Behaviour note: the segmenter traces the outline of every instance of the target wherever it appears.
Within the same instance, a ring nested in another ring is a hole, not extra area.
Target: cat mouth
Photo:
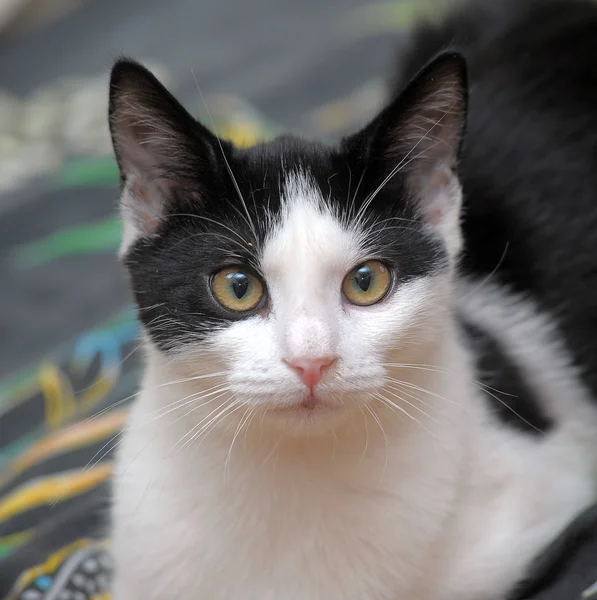
[[[310,393],[298,403],[298,407],[305,410],[315,410],[321,402],[314,394]]]
[[[282,405],[276,405],[271,408],[272,411],[278,413],[313,414],[323,412],[331,412],[339,409],[340,406],[327,400],[318,394],[309,393],[306,394],[295,402]]]

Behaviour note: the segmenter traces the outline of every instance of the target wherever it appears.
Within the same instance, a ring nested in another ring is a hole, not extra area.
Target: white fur
[[[415,178],[415,187],[419,190],[420,204],[426,220],[429,224],[430,228],[435,229],[444,241],[447,250],[451,258],[455,259],[459,254],[462,248],[462,239],[460,223],[462,196],[462,190],[458,179],[451,169],[444,163],[440,163],[429,169],[424,177]]]
[[[159,181],[149,181],[138,174],[130,173],[121,195],[121,212],[123,216],[123,230],[120,251],[120,258],[124,257],[133,244],[143,237],[148,237],[154,234],[164,215],[164,187]]]
[[[367,308],[348,305],[339,293],[345,273],[368,257],[364,235],[341,225],[305,176],[287,181],[284,210],[260,258],[272,302],[269,315],[251,317],[214,333],[210,350],[199,348],[166,357],[146,341],[147,365],[141,397],[134,407],[119,457],[115,504],[116,600],[452,600],[496,598],[522,575],[526,564],[594,495],[595,452],[588,439],[597,432],[597,416],[588,409],[587,398],[554,331],[531,304],[487,284],[472,284],[458,300],[488,323],[521,361],[558,423],[555,433],[533,439],[493,423],[473,378],[469,357],[456,338],[450,310],[452,289],[451,272],[406,283],[380,303]],[[309,412],[290,409],[305,391],[299,377],[283,362],[298,356],[336,356],[339,361],[318,387],[326,406]]]

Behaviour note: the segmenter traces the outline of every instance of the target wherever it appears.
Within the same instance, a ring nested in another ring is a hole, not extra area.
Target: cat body
[[[563,3],[528,7],[535,19],[546,19],[540,32],[520,35],[526,11],[514,11],[489,43],[462,43],[470,68],[470,98],[464,58],[454,50],[437,54],[459,17],[422,37],[437,42],[432,49],[417,40],[405,60],[395,98],[368,127],[331,148],[286,137],[244,151],[218,139],[193,119],[145,69],[127,60],[116,63],[111,82],[111,131],[122,176],[123,260],[129,270],[144,329],[146,372],[119,453],[114,505],[115,599],[306,600],[475,600],[503,598],[524,576],[531,560],[594,498],[597,467],[597,342],[591,332],[597,306],[597,196],[595,138],[597,117],[585,109],[597,100],[597,73],[586,28],[597,23],[597,10],[579,2],[577,18],[559,24]]]

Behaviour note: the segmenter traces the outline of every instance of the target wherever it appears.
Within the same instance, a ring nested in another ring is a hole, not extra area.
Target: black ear
[[[461,194],[456,173],[456,169],[466,124],[467,93],[466,63],[461,54],[445,51],[426,66],[419,73],[368,128],[369,150],[369,161],[374,162],[383,174],[382,181],[400,174],[405,177],[421,217],[444,236],[454,252],[459,250],[459,217]]]
[[[144,67],[133,61],[121,59],[112,68],[110,84],[109,123],[115,155],[120,169],[122,188],[122,209],[124,225],[124,237],[121,253],[125,252],[136,239],[154,234],[171,207],[171,202],[177,191],[187,187],[196,194],[200,188],[201,174],[214,167],[217,138],[195,120],[157,79]]]
[[[451,168],[455,168],[466,123],[467,93],[466,62],[460,53],[446,53],[438,56],[422,70],[382,115],[377,143],[377,150],[384,154],[386,159],[397,159],[404,160],[400,170],[411,173],[427,171],[440,163]]]

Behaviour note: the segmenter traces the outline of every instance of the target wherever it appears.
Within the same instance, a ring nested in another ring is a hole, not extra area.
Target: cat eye
[[[376,260],[371,260],[357,266],[346,275],[343,282],[342,289],[344,296],[350,303],[360,306],[370,306],[379,302],[386,296],[390,288],[392,281],[391,273],[389,268],[381,262]]]
[[[264,289],[262,284],[256,276],[237,267],[226,268],[216,273],[211,279],[210,283],[213,295],[220,304],[226,309],[237,312],[247,312],[253,310],[258,307],[264,297]]]

